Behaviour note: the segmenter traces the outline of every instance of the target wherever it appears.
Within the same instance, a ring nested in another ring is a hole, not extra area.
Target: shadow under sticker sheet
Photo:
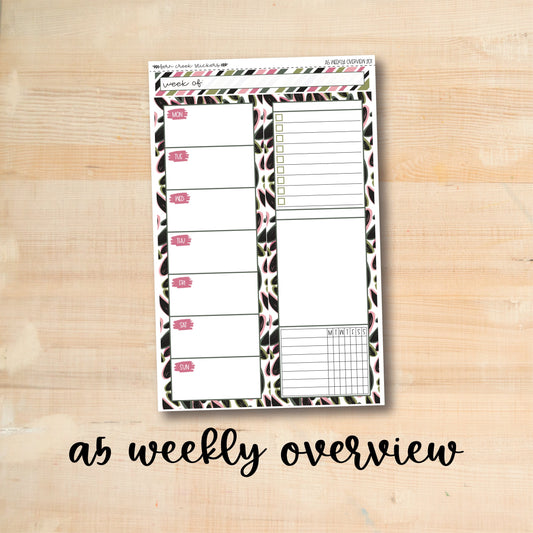
[[[375,61],[372,56],[154,62],[149,63],[157,341],[158,410],[263,408],[372,405],[384,404],[379,238],[379,210],[376,123]]]

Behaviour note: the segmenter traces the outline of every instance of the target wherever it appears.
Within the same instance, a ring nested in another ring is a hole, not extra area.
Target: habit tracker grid
[[[377,150],[376,141],[375,64],[373,56],[156,62],[149,63],[152,159],[158,386],[158,410],[308,407],[384,404]]]

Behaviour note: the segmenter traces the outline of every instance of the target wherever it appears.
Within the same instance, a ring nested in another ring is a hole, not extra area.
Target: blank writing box
[[[258,312],[257,283],[257,272],[247,273],[199,274],[184,275],[170,275],[170,316],[197,315],[210,315],[249,314]]]
[[[166,177],[168,190],[181,189],[248,187],[254,187],[254,148],[252,144],[245,146],[204,147],[169,149],[166,153]]]
[[[366,298],[365,237],[365,218],[344,218],[340,219],[278,220],[277,242],[278,248],[278,286],[280,306],[280,327],[291,326],[352,324],[366,323],[367,319]]]
[[[260,396],[260,363],[258,357],[239,357],[235,358],[205,358],[192,361],[186,360],[172,360],[173,400],[204,400],[210,398],[216,398],[220,400],[238,398],[256,398]]]
[[[250,103],[230,105],[191,105],[165,106],[165,149],[204,146],[253,145],[253,108]]]
[[[219,273],[257,270],[256,245],[256,232],[252,229],[249,230],[213,231],[171,232],[169,238],[170,244],[168,248],[169,268],[171,273],[202,273],[206,272]]]
[[[172,358],[218,357],[230,357],[259,356],[259,322],[257,314],[248,315],[208,316],[196,316],[172,317],[171,334]],[[238,342],[233,341],[234,336],[238,336]]]
[[[180,231],[213,230],[255,229],[255,188],[242,188],[240,189],[215,189],[175,191],[169,192],[170,200],[167,205],[168,223],[170,229],[180,229]]]

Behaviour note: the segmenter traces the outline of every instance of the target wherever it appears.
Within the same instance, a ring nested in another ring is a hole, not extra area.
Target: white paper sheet
[[[157,340],[158,408],[162,410],[285,407],[384,404],[376,113],[375,62],[373,56],[347,57],[150,62],[150,92]]]

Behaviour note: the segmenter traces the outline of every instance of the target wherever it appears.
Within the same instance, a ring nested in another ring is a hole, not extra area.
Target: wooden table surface
[[[6,1],[1,4],[0,78],[0,530],[7,532],[163,531],[196,532],[518,532],[533,531],[532,465],[533,297],[533,3],[529,1],[486,2],[233,1]],[[387,407],[240,412],[157,413],[156,389],[147,61],[154,60],[337,55],[376,54],[377,63]],[[314,468],[302,459],[294,468],[283,465],[278,455],[283,443],[342,439],[351,434],[376,443],[381,439],[443,443],[454,440],[463,451],[448,468],[429,462],[399,466],[392,461],[364,470],[323,460]],[[148,468],[128,460],[128,443],[198,440],[209,426],[237,429],[239,441],[268,448],[255,475],[244,479],[236,468],[217,461],[210,464],[168,464],[159,459]],[[108,464],[89,467],[68,461],[69,447],[77,441],[93,442],[100,435],[113,450]]]

